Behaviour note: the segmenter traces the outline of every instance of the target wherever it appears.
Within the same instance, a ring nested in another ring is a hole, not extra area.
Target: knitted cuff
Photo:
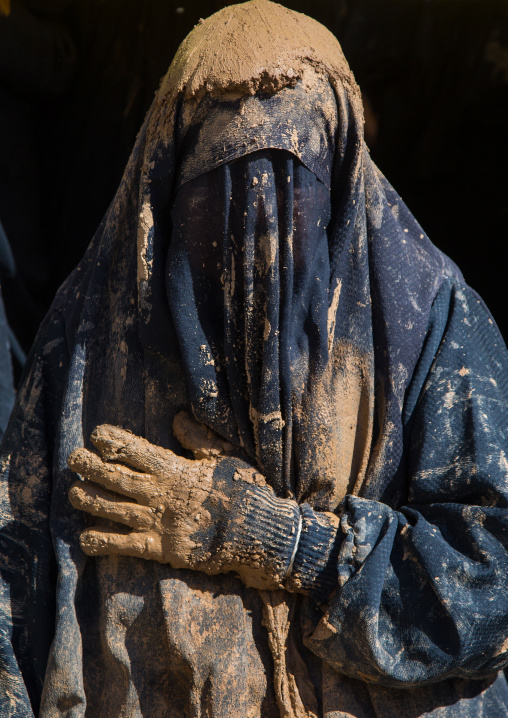
[[[299,593],[310,594],[317,602],[323,602],[329,594],[338,583],[338,556],[343,537],[342,533],[339,528],[341,520],[332,513],[316,512],[307,504],[302,504],[300,508],[302,519],[302,528],[300,540],[291,575],[286,582],[285,586],[287,590]]]
[[[283,581],[287,577],[295,551],[301,519],[298,504],[292,500],[278,498],[260,473],[253,467],[234,457],[227,457],[218,463],[213,476],[215,491],[228,497],[227,502],[217,502],[213,497],[202,505],[214,518],[214,526],[218,529],[211,549],[216,562],[237,571],[248,585],[259,587],[258,579],[263,578],[263,585],[283,588]],[[253,569],[257,573],[256,583],[248,568]]]
[[[239,459],[229,457],[219,463],[214,473],[215,487],[231,497],[221,518],[212,499],[208,508],[223,525],[216,538],[215,553],[218,562],[240,573],[244,581],[250,585],[247,568],[251,568],[278,587],[297,593],[310,594],[321,603],[338,583],[337,559],[343,536],[339,529],[339,518],[333,514],[324,512],[315,512],[307,503],[300,506],[294,500],[278,498],[256,470]]]
[[[291,563],[298,538],[298,532],[300,524],[300,515],[298,504],[292,500],[278,498],[269,487],[250,486],[245,491],[235,516],[230,524],[229,538],[237,545],[239,554],[250,554],[250,565],[254,568],[264,568],[277,584],[281,587],[290,570]]]

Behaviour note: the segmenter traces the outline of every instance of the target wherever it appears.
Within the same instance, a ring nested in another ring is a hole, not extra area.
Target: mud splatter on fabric
[[[80,265],[62,287],[43,326],[3,445],[0,549],[2,629],[1,633],[0,714],[7,716],[210,716],[363,718],[425,715],[449,718],[508,715],[508,688],[500,668],[508,662],[507,353],[488,313],[450,261],[434,248],[395,192],[374,166],[364,145],[360,95],[336,40],[314,21],[265,0],[228,7],[197,26],[181,46],[146,119],[117,194]],[[236,446],[282,498],[294,495],[301,505],[304,527],[298,561],[318,566],[331,539],[341,550],[327,570],[335,589],[317,573],[307,585],[288,582],[288,591],[260,595],[233,575],[212,576],[131,558],[85,558],[77,540],[88,519],[67,502],[67,490],[75,478],[66,463],[71,450],[86,445],[93,427],[109,422],[183,455],[171,431],[173,417],[184,408]]]

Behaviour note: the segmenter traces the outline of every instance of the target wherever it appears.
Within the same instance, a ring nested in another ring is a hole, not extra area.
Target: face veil
[[[172,233],[168,253],[166,281],[169,304],[185,366],[190,403],[196,417],[244,449],[280,494],[311,500],[322,488],[334,492],[328,482],[337,480],[337,454],[346,438],[328,415],[332,377],[331,358],[334,353],[334,322],[330,320],[330,299],[333,289],[328,228],[331,217],[330,186],[339,113],[329,81],[309,71],[304,79],[274,95],[260,95],[238,99],[207,97],[191,114],[183,107],[178,125],[180,152],[179,175],[171,212]]]
[[[244,448],[281,493],[306,491],[295,475],[293,432],[298,432],[298,420],[293,421],[312,382],[310,377],[322,374],[328,360],[327,322],[329,269],[327,227],[330,215],[329,190],[296,157],[283,150],[262,150],[221,166],[181,186],[172,205],[173,231],[168,258],[167,281],[170,306],[185,363],[190,401],[196,417]]]

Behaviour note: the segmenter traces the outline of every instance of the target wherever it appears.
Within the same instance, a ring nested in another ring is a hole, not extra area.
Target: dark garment
[[[26,357],[8,323],[2,295],[0,291],[0,439],[3,437],[14,402],[15,397],[13,367],[11,351],[21,368],[24,364]],[[0,222],[0,276],[13,276],[17,270],[10,246],[1,221]]]
[[[300,715],[376,717],[508,715],[508,692],[502,668],[508,660],[508,517],[506,502],[507,354],[492,319],[451,262],[434,247],[367,155],[351,77],[330,70],[330,87],[321,75],[306,86],[307,107],[298,93],[313,71],[309,62],[295,86],[239,99],[211,99],[204,119],[167,78],[143,128],[116,197],[81,264],[62,287],[41,329],[4,443],[0,547],[2,579],[2,716],[81,716],[241,716],[277,718],[283,681],[303,705]],[[185,456],[171,431],[173,416],[183,408],[236,445],[239,454],[264,474],[280,499],[296,497],[304,522],[288,591],[259,593],[232,575],[211,576],[138,559],[120,557],[86,558],[77,537],[90,520],[68,504],[67,491],[74,478],[66,463],[72,449],[89,444],[90,431],[99,423],[115,424]],[[260,1],[226,10],[233,38],[237,14],[283,12]],[[221,148],[213,150],[216,133],[199,131],[208,120],[221,132]],[[266,124],[258,119],[275,111],[279,121]],[[206,22],[195,31],[210,36]],[[334,97],[330,108],[323,82]]]
[[[405,397],[404,420],[406,471],[393,480],[388,490],[399,499],[385,503],[386,490],[364,498],[347,497],[342,522],[344,534],[338,564],[340,592],[330,600],[325,622],[311,597],[301,605],[302,629],[308,646],[323,659],[318,675],[323,715],[334,716],[347,709],[356,716],[418,716],[435,709],[447,716],[507,715],[508,693],[503,675],[487,675],[506,660],[498,638],[506,633],[507,557],[506,483],[500,446],[504,445],[506,401],[499,401],[500,389],[506,397],[505,350],[482,304],[466,287],[446,279],[434,302],[423,351]],[[240,687],[268,691],[256,715],[278,715],[268,688],[259,683],[260,671],[270,672],[270,658],[264,649],[259,597],[233,577],[210,577],[133,559],[86,559],[77,545],[77,531],[87,521],[68,507],[64,485],[73,480],[66,469],[53,473],[53,486],[48,485],[46,429],[60,424],[53,461],[56,468],[72,446],[80,443],[68,421],[81,397],[68,387],[64,393],[65,415],[59,419],[62,396],[55,380],[69,366],[69,376],[79,380],[85,367],[82,349],[69,356],[62,337],[64,328],[58,313],[47,325],[38,360],[17,410],[10,436],[18,455],[11,470],[10,514],[4,513],[2,573],[13,611],[12,644],[35,707],[46,669],[47,653],[53,640],[46,679],[51,689],[47,698],[65,705],[83,700],[83,671],[90,715],[114,715],[121,704],[135,715],[183,715],[198,700],[213,706],[213,715],[231,715],[238,705],[252,711],[252,695],[238,691]],[[3,654],[8,672],[2,715],[31,715],[27,704],[23,712],[23,690],[11,649],[8,629]],[[304,561],[319,563],[321,556],[316,544],[316,513],[307,505],[303,512],[307,520],[295,569],[310,577]],[[211,704],[206,679],[216,675],[218,681]],[[211,601],[204,616],[199,596],[205,591]],[[399,688],[439,680],[429,688]],[[16,696],[16,712],[7,711],[11,694]],[[235,678],[230,685],[220,677],[233,670]],[[35,400],[35,412],[26,419],[26,407]],[[191,624],[206,632],[197,639]],[[194,678],[193,686],[184,677],[188,670]],[[57,695],[71,686],[71,697]],[[56,561],[61,579],[54,584]]]
[[[15,399],[14,384],[11,351],[11,333],[7,321],[3,302],[0,292],[0,440],[5,431]]]

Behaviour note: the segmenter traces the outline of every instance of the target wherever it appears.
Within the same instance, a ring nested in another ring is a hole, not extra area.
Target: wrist
[[[218,463],[213,476],[214,488],[229,496],[228,505],[216,535],[215,554],[211,563],[220,564],[220,572],[235,570],[247,586],[263,589],[275,589],[283,587],[296,553],[296,547],[301,519],[297,501],[278,498],[259,472],[238,458],[229,457]]]
[[[294,500],[278,498],[269,487],[254,486],[247,488],[232,515],[232,539],[243,559],[237,571],[246,585],[257,588],[274,590],[278,588],[284,588],[284,581],[288,576],[295,558],[301,521],[298,504]]]
[[[300,508],[302,519],[302,525],[301,534],[291,573],[285,583],[285,588],[292,592],[307,594],[312,596],[319,602],[324,601],[328,595],[338,583],[338,555],[343,536],[340,530],[340,519],[334,514],[327,512],[316,512],[307,504],[302,504]]]

